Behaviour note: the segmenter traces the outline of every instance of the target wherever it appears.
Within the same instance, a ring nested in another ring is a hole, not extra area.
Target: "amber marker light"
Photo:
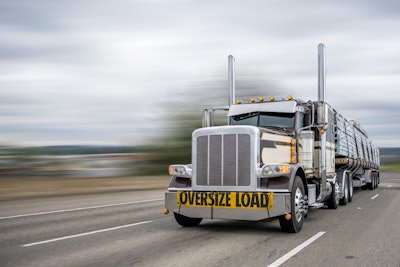
[[[322,128],[319,132],[322,136],[325,132]]]
[[[259,102],[260,100],[261,102],[265,100],[264,99],[261,95],[259,98]]]
[[[290,168],[289,165],[281,165],[280,168],[282,173],[289,173],[290,172]]]
[[[291,220],[292,217],[291,214],[287,214],[286,213],[285,218],[287,221]]]
[[[292,96],[290,95],[288,95],[287,99],[290,100],[292,100]]]
[[[168,209],[164,209],[163,213],[166,215],[169,214],[169,210]]]
[[[272,96],[270,96],[269,99],[272,103],[274,101],[274,97]]]
[[[239,104],[241,104],[241,100],[239,99],[237,99],[236,103]]]
[[[255,102],[255,100],[252,96],[252,98],[250,98],[250,102],[253,103]]]
[[[174,174],[174,167],[173,166],[169,166],[169,174],[172,175]]]

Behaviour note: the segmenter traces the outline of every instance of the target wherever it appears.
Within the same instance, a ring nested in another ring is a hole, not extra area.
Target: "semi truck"
[[[278,219],[283,232],[299,233],[310,208],[322,208],[337,209],[339,205],[345,205],[353,200],[353,189],[358,186],[365,190],[373,190],[379,185],[379,150],[370,140],[366,132],[356,121],[347,119],[325,101],[326,85],[325,44],[318,44],[318,101],[294,99],[291,95],[281,99],[259,97],[246,100],[235,99],[235,60],[233,56],[228,56],[228,72],[229,106],[222,108],[227,111],[228,123],[223,126],[213,126],[214,108],[203,110],[203,127],[195,130],[192,135],[192,163],[169,165],[170,183],[165,194],[165,214],[173,213],[177,223],[184,227],[198,226],[203,219],[225,219],[259,221]]]

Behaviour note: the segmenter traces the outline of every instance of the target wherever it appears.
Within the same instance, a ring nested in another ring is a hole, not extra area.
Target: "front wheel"
[[[174,213],[174,216],[178,224],[184,227],[191,227],[196,226],[200,224],[202,220],[202,218],[192,218],[176,213]]]
[[[290,233],[296,233],[300,231],[303,225],[304,218],[306,211],[308,208],[307,204],[305,192],[303,183],[300,177],[296,176],[293,184],[293,188],[291,194],[291,219],[286,221],[285,215],[279,217],[279,220],[282,231]]]

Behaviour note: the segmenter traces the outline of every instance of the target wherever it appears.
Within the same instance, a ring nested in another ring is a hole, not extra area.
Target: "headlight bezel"
[[[264,164],[260,170],[260,178],[267,178],[276,177],[284,175],[290,174],[291,170],[290,165],[288,164],[266,164],[265,166]]]
[[[190,165],[170,165],[169,168],[169,174],[174,176],[186,178],[192,178],[192,169]]]

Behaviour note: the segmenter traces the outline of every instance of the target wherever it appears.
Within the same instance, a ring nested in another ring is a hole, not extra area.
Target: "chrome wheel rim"
[[[303,198],[304,198],[303,194],[300,189],[301,188],[297,188],[295,194],[294,205],[295,203],[295,217],[297,222],[299,222],[302,220],[303,212],[302,214],[303,204]]]

